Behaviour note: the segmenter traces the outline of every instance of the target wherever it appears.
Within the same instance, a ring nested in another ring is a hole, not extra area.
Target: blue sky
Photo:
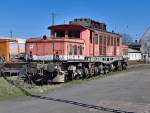
[[[10,32],[12,29],[13,33],[13,36],[16,37],[27,38],[40,36],[45,34],[49,36],[49,30],[48,32],[47,27],[51,25],[51,13],[55,11],[56,17],[55,22],[56,24],[60,24],[64,23],[64,19],[67,22],[75,18],[86,17],[101,21],[107,24],[107,27],[109,31],[113,30],[120,33],[127,33],[131,35],[134,39],[141,37],[142,35],[145,31],[150,25],[150,16],[149,14],[150,10],[150,6],[149,8],[150,1],[148,0],[0,0],[0,37],[5,37],[10,36]]]

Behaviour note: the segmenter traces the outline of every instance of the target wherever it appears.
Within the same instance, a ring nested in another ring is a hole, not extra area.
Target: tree
[[[122,43],[126,45],[127,45],[133,42],[133,38],[128,34],[124,33],[120,34],[122,35]]]

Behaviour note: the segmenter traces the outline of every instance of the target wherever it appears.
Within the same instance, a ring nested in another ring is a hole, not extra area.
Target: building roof
[[[134,49],[128,48],[128,53],[142,53],[139,51]]]
[[[2,42],[3,41],[14,42],[18,41],[18,43],[23,43],[23,45],[26,41],[26,39],[18,38],[14,38],[4,37],[0,37],[0,41]]]
[[[7,39],[3,38],[0,38],[0,43],[7,42],[17,42],[17,40],[13,39],[9,39],[5,38]]]
[[[136,43],[135,42],[128,45],[128,47],[132,49],[134,49],[140,51],[141,45],[142,44]]]

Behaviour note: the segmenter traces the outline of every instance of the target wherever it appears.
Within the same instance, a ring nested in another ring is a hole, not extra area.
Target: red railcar
[[[121,35],[118,34],[113,32],[108,32],[104,23],[100,23],[90,19],[74,19],[76,20],[70,22],[70,24],[58,25],[52,26],[48,28],[51,32],[50,38],[44,36],[40,38],[34,39],[28,39],[26,42],[26,58],[27,60],[38,61],[47,61],[51,63],[46,64],[47,68],[49,66],[54,67],[54,65],[56,65],[53,61],[57,61],[57,71],[57,76],[52,80],[57,81],[64,81],[65,78],[70,79],[83,77],[95,74],[105,73],[109,70],[112,70],[114,66],[116,68],[114,69],[124,68],[126,67],[126,63],[124,59],[124,57],[127,53],[126,54],[127,47],[123,45],[122,44],[122,40]],[[61,79],[59,77],[64,78],[60,80]]]

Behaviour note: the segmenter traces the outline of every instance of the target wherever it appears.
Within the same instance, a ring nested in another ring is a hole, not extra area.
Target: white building
[[[135,61],[136,60],[137,61],[142,59],[142,55],[140,51],[134,49],[128,48],[128,56],[129,60],[134,60]]]

